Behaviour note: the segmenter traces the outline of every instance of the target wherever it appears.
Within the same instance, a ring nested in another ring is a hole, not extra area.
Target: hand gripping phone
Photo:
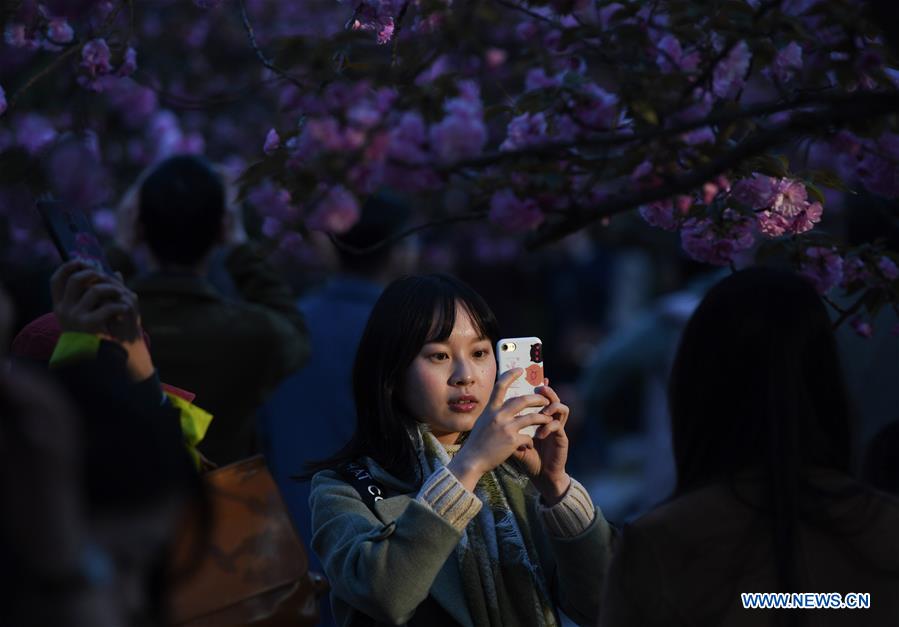
[[[503,400],[534,393],[535,388],[543,385],[544,377],[542,341],[537,337],[525,337],[500,339],[496,346],[496,352],[498,363],[498,371],[500,375],[509,370],[520,368],[524,369],[524,374],[514,381],[509,387]],[[523,428],[520,433],[533,437],[539,425],[534,425]],[[529,407],[522,411],[519,415],[538,412],[542,408],[536,407]]]

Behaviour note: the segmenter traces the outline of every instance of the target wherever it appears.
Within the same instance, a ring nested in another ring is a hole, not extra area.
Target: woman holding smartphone
[[[523,371],[511,370],[498,379],[494,347],[499,337],[496,320],[485,301],[468,286],[446,275],[403,278],[390,285],[374,307],[361,340],[354,366],[353,385],[357,416],[356,434],[338,455],[313,465],[311,544],[332,584],[332,606],[339,625],[491,625],[558,626],[560,609],[579,623],[596,624],[602,579],[610,557],[612,530],[583,487],[565,472],[569,441],[564,430],[569,411],[548,383],[532,394],[503,401],[507,388]],[[539,427],[533,438],[519,432],[532,424]],[[529,407],[541,408],[535,413],[518,415]]]

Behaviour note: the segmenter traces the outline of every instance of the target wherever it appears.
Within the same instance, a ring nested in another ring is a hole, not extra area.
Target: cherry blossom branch
[[[739,41],[734,40],[724,47],[719,54],[714,57],[706,66],[703,71],[695,81],[690,82],[687,87],[681,95],[679,101],[678,109],[687,101],[695,88],[701,86],[711,78],[717,65],[728,56]],[[753,24],[763,17],[770,10],[776,8],[781,4],[782,0],[769,0],[759,6],[753,16]]]
[[[205,98],[194,98],[169,92],[159,86],[157,78],[139,69],[132,77],[135,81],[153,91],[167,104],[179,109],[190,110],[203,110],[240,101],[250,95],[254,95],[256,89],[267,86],[281,80],[281,77],[276,76],[250,83],[234,90]],[[308,89],[312,85],[307,85]]]
[[[640,143],[680,135],[699,128],[727,124],[804,107],[817,106],[835,107],[856,106],[860,108],[870,105],[876,108],[881,100],[887,100],[895,105],[899,104],[899,90],[895,91],[859,92],[851,94],[835,92],[830,95],[805,95],[785,102],[763,103],[747,107],[733,112],[715,113],[698,120],[683,122],[666,127],[639,132],[618,131],[605,133],[584,139],[560,142],[547,142],[515,150],[491,152],[478,157],[457,162],[441,170],[450,171],[465,168],[482,168],[499,162],[530,157],[551,157],[560,152],[572,149],[610,147],[632,143]]]
[[[599,220],[651,202],[668,198],[677,194],[690,192],[720,174],[736,167],[748,159],[789,140],[797,134],[815,132],[832,123],[843,123],[862,117],[876,117],[894,112],[899,105],[899,92],[880,94],[875,98],[844,99],[840,105],[835,104],[822,110],[798,114],[789,121],[766,130],[749,138],[704,167],[672,179],[666,184],[652,188],[643,189],[614,197],[596,207],[583,209],[574,213],[570,219],[554,225],[548,225],[534,236],[532,243],[536,246],[544,245],[562,238]]]
[[[368,247],[356,247],[341,241],[333,235],[330,236],[331,241],[341,250],[350,254],[359,255],[369,254],[416,233],[439,226],[464,222],[479,221],[488,215],[486,211],[481,210],[462,215],[450,216],[434,220],[408,228],[390,236]]]
[[[825,294],[821,295],[822,300],[826,303],[838,313],[842,315],[847,311],[840,306]]]
[[[77,42],[73,42],[70,47],[60,54],[54,60],[33,76],[8,99],[8,110],[13,109],[20,98],[26,92],[42,79],[51,73],[66,60],[82,49],[84,46]],[[124,0],[118,4],[115,10],[109,14],[101,27],[105,37],[109,30],[121,12],[128,3],[128,0]]]
[[[277,75],[298,87],[302,89],[308,88],[302,82],[278,67],[265,55],[259,46],[256,38],[255,31],[250,21],[245,0],[239,0],[240,11],[243,25],[251,45],[256,55],[265,67]]]
[[[861,308],[867,297],[867,291],[865,291],[851,306],[844,310],[840,310],[840,315],[834,322],[831,327],[835,329],[841,326],[844,322]]]

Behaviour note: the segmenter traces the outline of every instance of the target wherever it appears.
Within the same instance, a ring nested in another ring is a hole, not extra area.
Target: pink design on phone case
[[[525,371],[527,382],[533,386],[540,386],[543,382],[543,366],[536,364],[531,364]]]

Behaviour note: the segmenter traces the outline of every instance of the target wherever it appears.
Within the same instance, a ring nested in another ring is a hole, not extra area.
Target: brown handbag
[[[260,455],[210,472],[204,475],[211,505],[211,526],[204,541],[196,544],[195,526],[188,525],[175,550],[175,572],[187,572],[174,582],[170,605],[173,624],[182,627],[284,627],[315,626],[319,620],[318,599],[329,590],[323,575],[309,571],[307,555],[293,528],[277,487]]]

